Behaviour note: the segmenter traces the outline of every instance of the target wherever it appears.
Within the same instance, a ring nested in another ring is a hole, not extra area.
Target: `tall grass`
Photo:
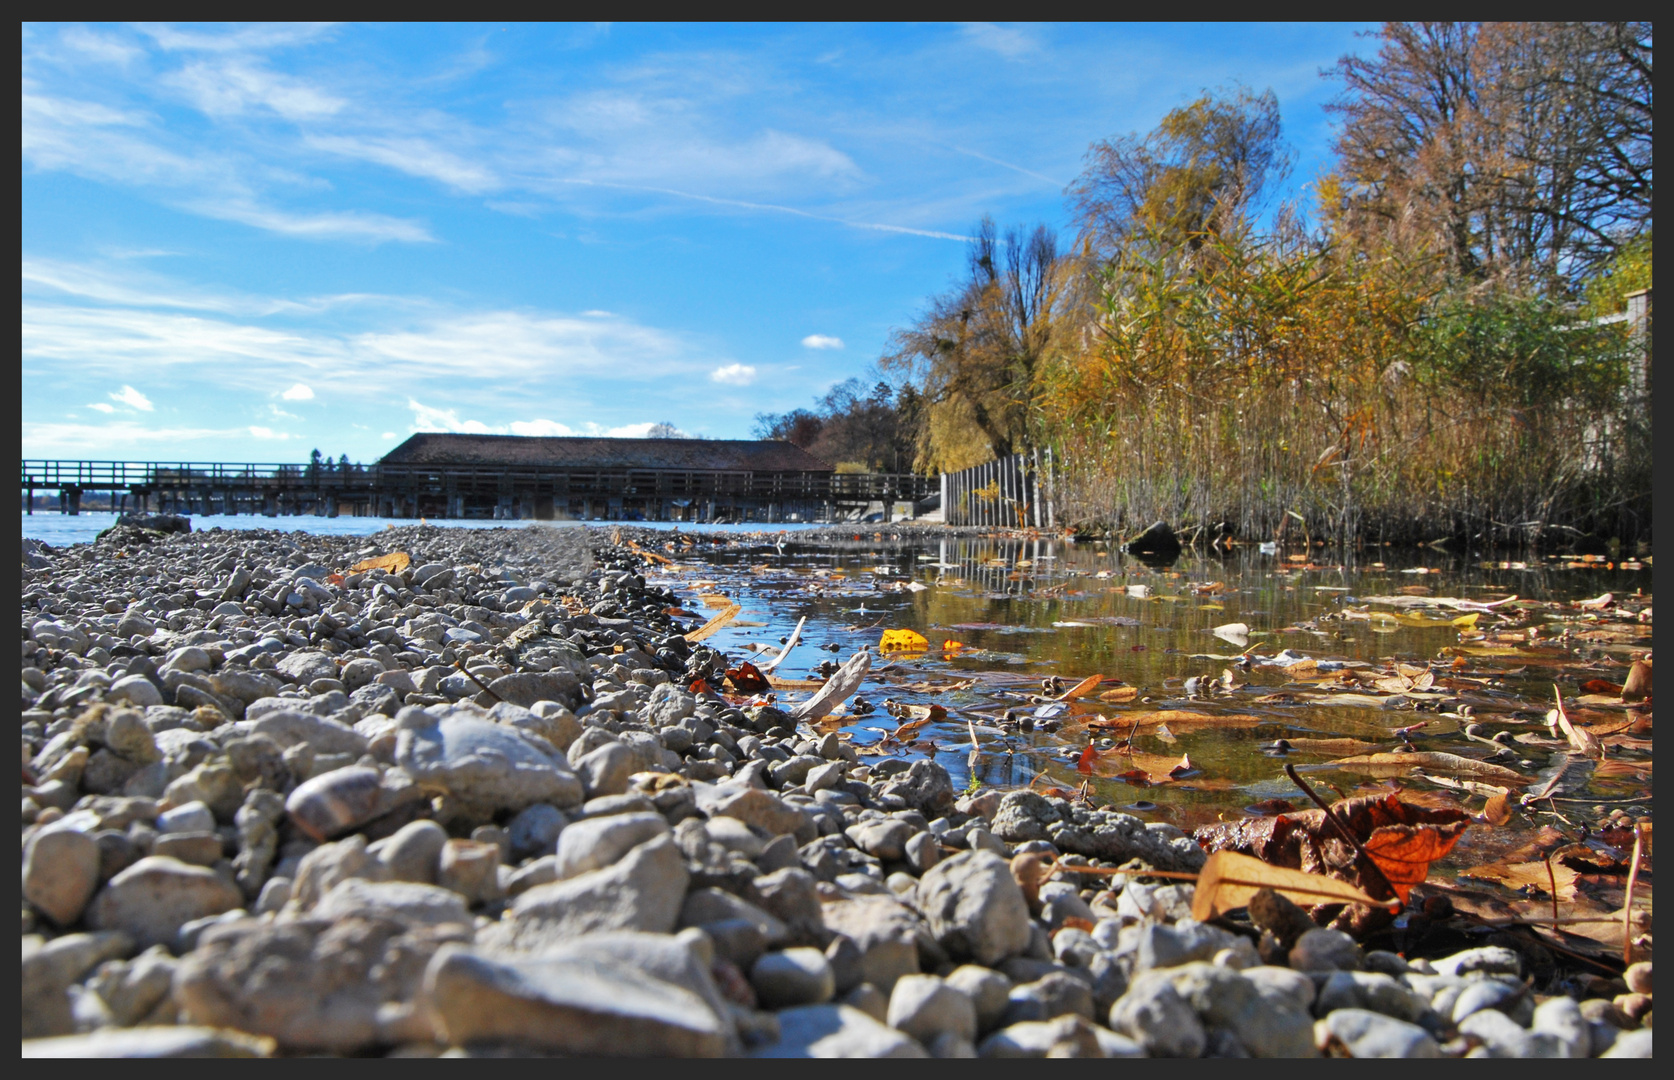
[[[1490,289],[1466,292],[1435,285],[1426,266],[1332,253],[1301,236],[1219,236],[1147,255],[1128,254],[1103,277],[1098,315],[1078,349],[1062,351],[1043,367],[1034,404],[1041,429],[1068,468],[1060,513],[1081,525],[1127,535],[1157,521],[1264,540],[1292,528],[1317,538],[1409,542],[1451,538],[1514,543],[1576,531],[1634,539],[1650,538],[1650,435],[1645,401],[1628,400],[1628,365],[1639,349],[1624,324],[1599,326],[1547,301]]]

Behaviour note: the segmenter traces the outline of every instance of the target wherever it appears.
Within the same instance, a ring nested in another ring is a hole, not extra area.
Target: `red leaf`
[[[712,692],[710,687],[706,680],[701,677],[693,679],[688,686],[689,693],[698,694],[707,694]]]
[[[736,689],[744,693],[757,693],[770,689],[770,683],[754,665],[746,661],[736,668],[727,670],[726,675]]]

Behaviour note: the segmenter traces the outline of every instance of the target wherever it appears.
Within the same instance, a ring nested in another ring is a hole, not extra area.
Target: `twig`
[[[1552,866],[1552,852],[1548,852],[1544,859],[1548,872],[1551,889],[1552,917],[1552,925],[1555,931],[1558,924],[1559,915],[1558,898],[1558,890],[1555,879],[1555,872]]]
[[[1643,828],[1642,824],[1636,824],[1631,866],[1625,892],[1625,902],[1622,916],[1623,922],[1623,964],[1631,963],[1632,949],[1632,909],[1636,887],[1642,848]]]
[[[483,692],[489,695],[498,703],[503,703],[504,699],[485,684],[473,673],[466,669],[462,663],[456,659],[453,664],[459,671],[463,673],[481,688]]]
[[[1399,894],[1387,877],[1347,826],[1333,814],[1329,805],[1310,787],[1300,778],[1292,764],[1286,763],[1283,767],[1286,774],[1322,811],[1326,821],[1331,823],[1342,836],[1381,880],[1392,898],[1398,898]]]

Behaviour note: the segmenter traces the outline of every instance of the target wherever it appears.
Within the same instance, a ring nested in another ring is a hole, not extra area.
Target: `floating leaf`
[[[1499,826],[1507,823],[1513,818],[1513,813],[1509,803],[1509,793],[1502,793],[1488,797],[1483,812],[1484,821],[1492,825]]]
[[[1262,888],[1270,888],[1305,904],[1356,903],[1385,908],[1388,902],[1380,902],[1354,886],[1331,876],[1271,865],[1253,857],[1229,851],[1220,851],[1210,856],[1200,871],[1193,899],[1192,918],[1201,922],[1246,905]]]
[[[411,556],[405,552],[395,552],[386,555],[365,559],[351,567],[350,572],[355,573],[365,572],[373,570],[382,570],[390,574],[397,574],[407,569],[411,562]]]
[[[1451,621],[1451,625],[1464,629],[1475,628],[1481,613],[1474,612],[1456,618]]]
[[[1459,871],[1459,877],[1496,882],[1510,889],[1527,893],[1531,890],[1550,897],[1555,883],[1557,889],[1556,898],[1561,901],[1573,901],[1577,896],[1576,883],[1580,875],[1576,869],[1554,862],[1549,868],[1545,861],[1534,862],[1494,863]]]
[[[1248,640],[1249,628],[1247,624],[1240,622],[1218,625],[1211,630],[1213,634],[1235,645],[1245,645]]]
[[[1328,763],[1332,767],[1375,775],[1402,775],[1414,767],[1440,772],[1462,773],[1490,778],[1503,783],[1525,784],[1532,781],[1514,770],[1491,763],[1443,752],[1406,752],[1369,754],[1339,759]]]
[[[924,636],[910,629],[901,629],[897,630],[887,630],[882,633],[878,648],[880,652],[919,652],[929,649],[929,642]]]
[[[1098,696],[1098,700],[1109,703],[1122,703],[1135,700],[1138,695],[1138,687],[1124,686],[1101,692]]]
[[[700,628],[685,635],[685,639],[689,642],[697,642],[706,639],[733,621],[741,611],[741,605],[734,602],[729,602],[726,608],[712,618]]]
[[[1553,686],[1557,706],[1550,716],[1569,741],[1571,748],[1586,758],[1598,760],[1603,758],[1603,748],[1596,736],[1584,728],[1579,728],[1572,724],[1568,716],[1559,687]]]
[[[1095,674],[1087,677],[1059,696],[1058,701],[1072,701],[1089,693],[1098,687],[1103,680],[1103,676]]]

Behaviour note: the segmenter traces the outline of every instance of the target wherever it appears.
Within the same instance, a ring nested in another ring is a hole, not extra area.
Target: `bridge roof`
[[[686,471],[833,472],[833,466],[788,442],[746,440],[649,439],[575,437],[536,437],[468,434],[422,433],[413,435],[381,458],[384,463],[421,465],[450,464],[505,465],[567,469],[652,469]]]

